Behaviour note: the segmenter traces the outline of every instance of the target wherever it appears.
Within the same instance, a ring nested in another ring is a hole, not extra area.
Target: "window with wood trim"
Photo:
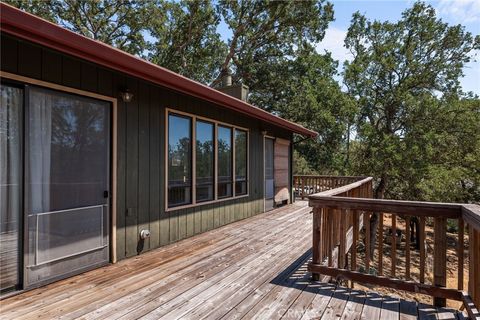
[[[175,114],[169,114],[168,123],[168,203],[169,207],[184,205],[192,203],[192,176],[191,171],[192,166],[191,147],[192,134],[191,131],[191,118]]]
[[[235,129],[235,195],[243,195],[247,193],[247,176],[248,178],[247,169],[247,153],[248,151],[247,132],[239,129]]]
[[[167,114],[168,123],[167,128],[168,149],[167,154],[167,208],[176,208],[225,200],[235,197],[248,195],[248,130],[216,121],[168,109]]]
[[[218,181],[217,185],[218,191],[218,198],[231,197],[233,192],[232,187],[233,182],[232,165],[232,128],[222,126],[218,126],[217,133],[218,175]]]
[[[196,125],[196,198],[197,202],[209,201],[214,199],[214,131],[215,127],[213,123],[197,120]]]

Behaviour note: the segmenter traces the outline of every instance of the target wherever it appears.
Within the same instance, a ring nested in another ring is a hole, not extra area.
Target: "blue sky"
[[[335,20],[330,25],[325,37],[323,41],[317,45],[318,52],[324,52],[325,49],[331,52],[334,58],[342,62],[350,57],[349,53],[343,46],[343,41],[353,13],[359,11],[370,19],[396,21],[401,17],[401,13],[413,4],[413,1],[407,0],[402,1],[398,0],[378,0],[374,1],[352,0],[330,1],[334,4]],[[480,0],[434,0],[436,1],[426,1],[435,8],[439,17],[446,22],[450,24],[461,24],[465,26],[466,30],[476,35],[480,35]],[[471,62],[464,69],[465,77],[460,80],[464,91],[472,91],[480,96],[480,62]],[[219,28],[220,33],[226,41],[231,34],[226,25],[222,23]],[[480,60],[480,52],[478,52],[476,60]]]

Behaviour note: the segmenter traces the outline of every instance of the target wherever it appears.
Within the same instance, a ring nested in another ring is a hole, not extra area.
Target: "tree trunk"
[[[351,128],[350,123],[348,123],[347,128],[347,133],[346,150],[346,154],[343,171],[342,174],[346,174],[344,173],[348,171],[350,160],[350,132]]]

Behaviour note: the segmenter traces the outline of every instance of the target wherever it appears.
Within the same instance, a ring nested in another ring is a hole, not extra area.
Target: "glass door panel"
[[[110,103],[88,98],[41,88],[31,87],[28,91],[28,104],[26,122],[26,153],[25,170],[26,174],[25,207],[28,220],[28,254],[26,264],[26,286],[50,281],[108,261],[108,210],[110,146]]]
[[[3,292],[10,289],[14,289],[18,287],[20,283],[20,264],[22,251],[20,239],[22,218],[21,220],[22,188],[22,129],[23,89],[1,84],[0,111],[0,291]]]

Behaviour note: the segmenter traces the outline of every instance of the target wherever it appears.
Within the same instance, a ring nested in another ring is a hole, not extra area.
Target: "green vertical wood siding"
[[[135,96],[132,102],[126,103],[118,99],[117,132],[117,173],[111,173],[117,176],[117,255],[118,259],[132,256],[224,225],[263,212],[263,137],[260,133],[265,130],[271,135],[290,140],[293,134],[282,129],[202,100],[166,89],[120,73],[2,34],[1,70],[20,75],[100,94],[119,98],[119,93],[127,87]],[[165,108],[171,108],[249,129],[249,171],[248,176],[249,196],[235,199],[178,210],[165,212]],[[139,232],[143,229],[148,229],[152,232],[150,238],[143,242],[139,241]]]

